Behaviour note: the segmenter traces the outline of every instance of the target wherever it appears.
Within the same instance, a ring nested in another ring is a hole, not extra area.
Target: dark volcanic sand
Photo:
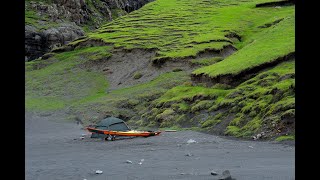
[[[213,170],[220,174],[225,170],[229,170],[233,178],[240,180],[280,179],[287,180],[294,179],[294,157],[295,147],[286,145],[269,142],[245,141],[227,139],[215,136],[191,131],[171,132],[163,132],[160,136],[145,138],[139,138],[123,139],[115,141],[106,141],[95,139],[91,139],[89,135],[85,136],[85,139],[81,140],[81,135],[86,133],[81,127],[75,123],[69,123],[57,117],[49,116],[43,117],[28,113],[26,115],[26,145],[25,149],[26,161],[26,180],[43,180],[60,179],[81,180],[85,179],[90,180],[122,180],[141,179],[145,180],[186,179],[216,179],[219,177],[210,175],[210,171]],[[198,142],[189,144],[187,142],[190,138]],[[95,174],[95,170],[102,170],[104,174]],[[133,161],[132,165],[125,162],[128,160]],[[145,159],[141,165],[139,163],[141,159]],[[192,156],[186,156],[189,152]]]

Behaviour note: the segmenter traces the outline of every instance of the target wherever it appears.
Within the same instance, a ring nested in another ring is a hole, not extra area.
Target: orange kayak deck
[[[97,129],[90,127],[85,128],[90,132],[95,133],[108,135],[123,136],[137,136],[143,137],[156,136],[160,134],[162,132],[160,131],[155,131],[157,132],[149,131],[138,131],[134,130],[126,131],[117,131],[107,130]]]

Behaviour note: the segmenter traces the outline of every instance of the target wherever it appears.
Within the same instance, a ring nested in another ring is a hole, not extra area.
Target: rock
[[[190,139],[186,142],[189,144],[194,143],[196,143],[196,141],[192,139]]]
[[[25,27],[25,55],[29,60],[33,60],[38,58],[40,57],[51,50],[55,47],[59,47],[66,44],[66,43],[84,35],[84,31],[78,26],[74,26],[69,24],[63,23],[60,27],[54,28],[50,28],[46,30],[41,31],[37,31],[34,27],[27,25]]]
[[[165,132],[177,132],[177,130],[165,130]]]
[[[253,140],[257,140],[257,137],[255,136],[252,137]]]
[[[210,173],[212,175],[218,175],[218,173],[212,170]]]
[[[53,56],[54,56],[54,53],[47,53],[43,55],[42,58],[42,59],[46,60],[44,59],[48,59]]]
[[[258,139],[262,137],[262,134],[257,134],[257,139]]]
[[[232,180],[231,174],[230,174],[229,170],[225,170],[219,178],[219,180]]]
[[[190,157],[194,155],[190,153],[186,153],[188,154],[185,154],[185,156],[189,156]]]
[[[128,160],[126,160],[126,163],[130,164],[134,163],[132,161]]]
[[[35,35],[34,39],[36,40],[34,41],[41,41],[41,37],[39,35]]]
[[[100,170],[96,170],[95,173],[98,174],[102,174],[104,172]]]
[[[143,165],[142,164],[144,161],[144,159],[141,159],[139,163],[139,165]]]
[[[261,138],[263,136],[262,133],[260,134],[255,135],[257,136],[253,136],[253,140],[257,140]]]

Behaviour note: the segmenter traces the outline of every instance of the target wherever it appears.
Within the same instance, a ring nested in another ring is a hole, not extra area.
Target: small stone
[[[218,173],[212,170],[210,173],[212,175],[218,175]]]
[[[132,161],[128,160],[126,160],[126,163],[131,164],[132,164]]]
[[[40,41],[41,39],[42,38],[38,35],[35,35],[34,39],[37,41]]]
[[[139,165],[143,165],[142,164],[144,161],[144,159],[141,159],[139,163]]]
[[[257,139],[261,138],[262,136],[263,135],[259,134],[257,135]]]
[[[253,146],[248,146],[249,148],[253,148]]]
[[[192,139],[190,139],[186,142],[189,144],[194,143],[196,143],[196,141]]]
[[[96,170],[95,173],[98,174],[102,174],[104,172],[100,170]]]
[[[252,140],[257,140],[257,137],[255,136],[251,137],[254,139]]]

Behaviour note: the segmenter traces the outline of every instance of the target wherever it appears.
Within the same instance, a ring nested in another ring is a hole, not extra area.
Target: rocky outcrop
[[[72,22],[74,22],[78,25],[84,23],[89,20],[89,13],[90,13],[89,9],[84,0],[53,0],[53,4],[47,4],[35,2],[31,2],[30,1],[29,8],[34,10],[39,13],[39,15],[48,17],[50,21],[57,22],[62,22],[66,20],[68,20]]]
[[[124,14],[138,9],[147,3],[154,0],[52,0],[52,3],[38,2],[28,1],[26,4],[26,10],[33,11],[40,17],[45,17],[45,22],[42,20],[38,20],[37,25],[29,24],[25,26],[25,60],[28,61],[33,60],[40,57],[54,48],[59,47],[81,36],[86,35],[83,29],[83,25],[92,29],[96,29],[102,24]],[[117,11],[111,11],[113,10],[119,10]]]
[[[78,26],[71,24],[61,24],[61,26],[47,29],[48,30],[41,31],[37,31],[37,29],[29,25],[25,26],[25,60],[27,61],[35,59],[50,51],[50,50],[54,48],[59,47],[79,37],[84,35],[84,33],[82,29]]]

